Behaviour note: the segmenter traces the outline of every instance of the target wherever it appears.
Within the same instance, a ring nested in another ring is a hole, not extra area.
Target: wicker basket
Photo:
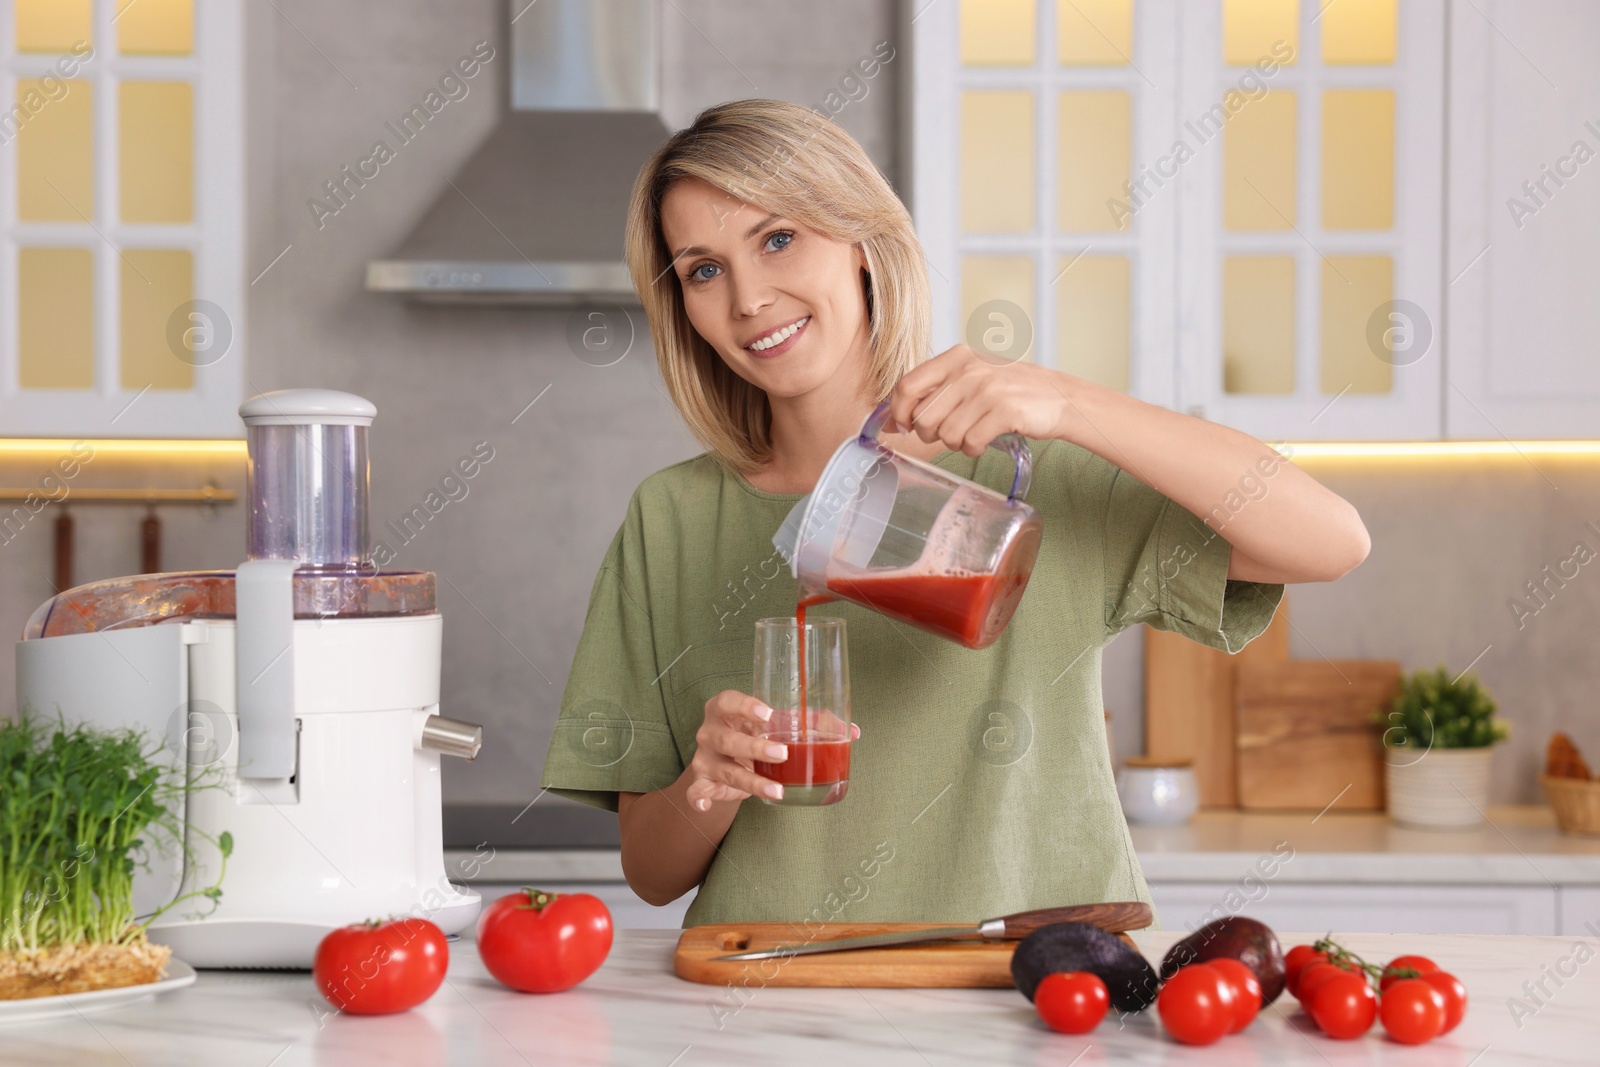
[[[1547,799],[1554,810],[1557,822],[1562,832],[1570,834],[1600,834],[1600,780],[1589,780],[1541,775],[1541,780]]]

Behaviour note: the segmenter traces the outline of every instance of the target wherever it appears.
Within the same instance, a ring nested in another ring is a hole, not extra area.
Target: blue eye
[[[770,248],[773,242],[782,238],[784,242],[776,248],[771,250],[781,250],[787,247],[792,243],[794,236],[792,232],[786,231],[776,231],[767,239],[767,244]]]
[[[698,266],[691,271],[688,276],[690,280],[697,282],[710,281],[710,276],[705,276],[700,274],[701,271],[709,268],[715,270],[716,268],[714,264],[705,263]]]

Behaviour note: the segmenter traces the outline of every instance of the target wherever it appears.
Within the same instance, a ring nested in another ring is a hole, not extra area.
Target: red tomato
[[[1043,1021],[1054,1031],[1071,1034],[1084,1034],[1095,1028],[1108,1012],[1109,996],[1103,980],[1091,972],[1060,972],[1047,975],[1037,986],[1034,997],[1034,1005]]]
[[[555,992],[574,987],[597,970],[607,957],[613,938],[612,919],[603,901],[587,893],[554,894],[524,886],[524,891],[501,897],[480,915],[475,930],[480,957],[490,974],[505,985],[523,992]]]
[[[1381,1018],[1385,1030],[1392,1039],[1400,1043],[1411,1045],[1425,1043],[1441,1033],[1446,1021],[1445,995],[1422,979],[1401,979],[1392,984],[1382,997]]]
[[[405,1011],[429,999],[443,983],[448,966],[448,946],[443,932],[434,923],[417,917],[384,921],[370,920],[333,930],[321,940],[314,956],[313,979],[320,993],[337,1009],[354,1014],[375,1015]]]
[[[1230,985],[1234,1004],[1234,1016],[1228,1032],[1235,1033],[1245,1029],[1254,1019],[1262,1007],[1262,992],[1259,980],[1253,970],[1236,958],[1220,957],[1207,961],[1203,964],[1219,971]]]
[[[1440,1035],[1451,1032],[1460,1022],[1464,1016],[1467,1003],[1467,991],[1465,985],[1455,976],[1443,971],[1434,971],[1423,975],[1420,980],[1430,985],[1443,996],[1445,1002],[1446,1016]]]
[[[1438,971],[1438,967],[1431,959],[1417,955],[1403,955],[1390,961],[1385,967],[1380,983],[1380,990],[1386,990],[1395,982],[1407,977],[1420,977]],[[1407,969],[1417,971],[1416,975],[1399,974],[1395,973]]]
[[[1290,949],[1285,958],[1285,967],[1286,987],[1291,994],[1297,996],[1297,980],[1303,969],[1311,962],[1326,962],[1327,954],[1316,950],[1311,945],[1299,945]]]
[[[1308,1009],[1313,1020],[1328,1036],[1338,1039],[1352,1039],[1366,1033],[1371,1027],[1379,1012],[1379,1002],[1370,985],[1363,976],[1349,972],[1334,975],[1322,982],[1312,995]]]
[[[1163,1025],[1178,1042],[1194,1045],[1209,1045],[1228,1033],[1235,1017],[1232,986],[1221,971],[1203,964],[1195,964],[1181,968],[1161,987],[1157,1001],[1158,1011]]]
[[[1354,973],[1348,969],[1327,961],[1313,961],[1304,967],[1298,978],[1296,995],[1302,1006],[1308,1010],[1312,999],[1316,991],[1323,982],[1342,975]]]

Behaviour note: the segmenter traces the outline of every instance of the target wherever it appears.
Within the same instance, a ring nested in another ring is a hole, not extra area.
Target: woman
[[[771,920],[970,921],[1040,906],[1149,898],[1116,796],[1102,718],[1099,650],[1119,630],[1141,621],[1234,653],[1266,628],[1287,582],[1332,581],[1362,561],[1370,543],[1356,510],[1255,439],[1027,362],[1000,364],[959,345],[928,360],[930,303],[923,257],[906,210],[854,140],[812,110],[778,101],[744,100],[710,108],[653,154],[636,181],[627,226],[627,254],[670,396],[707,452],[653,474],[638,487],[598,574],[541,783],[552,792],[619,812],[624,876],[642,899],[661,906],[700,886],[684,923]],[[815,610],[847,619],[856,737],[848,798],[817,809],[744,802],[782,787],[753,773],[752,760],[780,757],[757,735],[770,712],[750,696],[754,621],[794,613],[797,585],[769,540],[795,501],[812,488],[831,453],[885,397],[893,404],[885,444],[1002,491],[1010,486],[1011,459],[986,444],[1008,430],[1029,437],[1036,464],[1029,499],[1045,524],[1040,557],[1014,619],[994,646],[976,652],[843,602]]]

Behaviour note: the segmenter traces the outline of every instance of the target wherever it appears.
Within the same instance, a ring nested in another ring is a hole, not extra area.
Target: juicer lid
[[[252,397],[241,405],[239,414],[247,426],[290,425],[341,425],[370,426],[377,409],[370,401],[351,393],[319,388],[301,388],[271,391]]]

